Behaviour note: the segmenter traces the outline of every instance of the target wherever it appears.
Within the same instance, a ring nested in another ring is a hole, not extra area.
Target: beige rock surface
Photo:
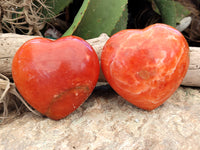
[[[39,117],[29,112],[23,114],[11,122],[0,126],[0,150],[80,150],[196,150],[200,149],[200,89],[181,87],[160,107],[150,112],[139,109],[127,102],[115,93],[107,86],[97,88],[87,101],[73,113],[64,119],[59,121],[54,121],[47,118]]]

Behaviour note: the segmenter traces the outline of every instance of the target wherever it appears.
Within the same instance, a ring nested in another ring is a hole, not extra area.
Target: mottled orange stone
[[[146,110],[150,110],[154,109],[159,106],[163,103],[174,93],[181,83],[188,69],[189,61],[189,47],[183,35],[173,27],[163,24],[155,24],[143,29],[129,29],[121,31],[115,34],[108,40],[103,49],[101,58],[101,62],[102,70],[104,74],[106,79],[114,90],[125,99],[138,107]]]
[[[98,80],[99,72],[100,69],[98,57],[93,49],[87,42],[80,38],[73,36],[64,37],[54,41],[48,39],[42,38],[37,38],[30,40],[21,46],[15,55],[13,60],[12,69],[12,73],[14,81],[18,90],[23,97],[30,105],[41,113],[52,119],[56,120],[64,118],[80,106],[88,97],[92,92]]]

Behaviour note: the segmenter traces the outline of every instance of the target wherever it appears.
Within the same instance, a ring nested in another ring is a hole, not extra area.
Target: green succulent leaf
[[[154,0],[154,1],[156,5],[159,10],[160,13],[162,17],[163,23],[165,23],[174,27],[176,26],[176,10],[174,0]]]
[[[115,26],[116,27],[112,30],[111,35],[112,35],[118,32],[119,31],[127,28],[128,14],[128,9],[126,6],[125,9],[122,14],[119,20]]]
[[[45,4],[46,6],[44,7],[46,7],[44,14],[47,15],[48,15],[48,14],[50,10],[52,12],[56,15],[57,15],[62,11],[63,11],[65,7],[70,6],[68,5],[74,1],[72,0],[46,0]],[[46,11],[48,9],[49,11]]]
[[[163,20],[163,24],[164,23],[171,25],[176,26],[176,24],[180,22],[184,17],[188,16],[191,12],[179,2],[178,1],[170,0],[153,0],[152,2],[154,11],[160,14],[161,14]],[[161,3],[163,4],[160,4]]]
[[[120,21],[120,18],[125,10],[128,0],[91,0],[89,4],[85,13],[80,23],[77,28],[73,34],[81,37],[85,39],[93,38],[98,36],[103,32],[108,34],[109,35],[113,34],[112,33],[117,31],[118,30],[112,31],[116,28],[116,24]],[[127,27],[124,26],[122,27],[120,27],[120,29],[125,28]]]
[[[180,22],[184,17],[188,16],[191,12],[179,2],[177,1],[175,1],[176,13],[176,23],[180,23]]]
[[[63,35],[63,36],[67,36],[72,35],[77,28],[81,21],[87,9],[88,5],[90,2],[90,0],[84,0],[84,1],[81,7],[76,15],[72,24],[69,28]]]

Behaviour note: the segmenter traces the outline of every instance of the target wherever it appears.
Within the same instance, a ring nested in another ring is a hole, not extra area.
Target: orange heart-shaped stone
[[[169,98],[175,91],[181,83],[187,71],[189,63],[189,48],[187,42],[182,34],[174,28],[170,26],[163,24],[155,24],[143,29],[129,29],[121,31],[112,36],[107,42],[104,47],[102,53],[101,58],[101,62],[102,70],[104,74],[106,79],[114,90],[126,100],[142,109],[151,110],[159,106]]]
[[[75,36],[71,36],[67,37],[63,37],[57,40],[53,41],[49,39],[43,38],[36,38],[28,41],[20,47],[14,57],[12,67],[12,73],[14,81],[19,92],[23,97],[31,106],[44,115],[52,119],[57,120],[63,118],[68,115],[81,105],[88,97],[92,92],[98,80],[99,72],[100,69],[98,57],[93,49],[87,42],[80,38]]]

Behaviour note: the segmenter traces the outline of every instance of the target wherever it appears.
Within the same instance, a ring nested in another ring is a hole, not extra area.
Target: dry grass
[[[10,82],[8,78],[5,76],[1,74],[0,75],[0,113],[1,111],[0,118],[0,124],[2,124],[6,122],[8,120],[14,118],[22,112],[24,106],[30,111],[37,115],[41,115],[40,114],[29,106],[17,91],[15,87],[15,84]],[[9,111],[10,112],[14,110],[15,111],[14,115],[9,115]]]
[[[3,32],[16,33],[17,31],[27,35],[41,35],[40,29],[41,30],[42,30],[47,22],[46,21],[47,19],[56,17],[55,16],[55,14],[51,11],[49,7],[45,5],[46,0],[1,0],[0,3],[0,32],[3,33]],[[48,13],[45,17],[44,12],[44,11]]]

